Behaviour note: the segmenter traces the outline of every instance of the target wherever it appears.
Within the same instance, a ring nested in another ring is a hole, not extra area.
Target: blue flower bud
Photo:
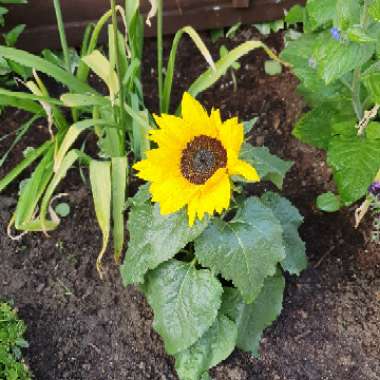
[[[377,196],[377,198],[380,194],[380,182],[376,181],[371,184],[368,189],[368,192],[374,196]]]
[[[341,37],[341,34],[338,28],[334,27],[330,29],[331,36],[336,40],[339,41]]]

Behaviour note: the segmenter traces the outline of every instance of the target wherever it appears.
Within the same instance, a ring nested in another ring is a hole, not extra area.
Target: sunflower
[[[220,213],[229,207],[231,196],[231,185],[230,176],[238,175],[244,177],[247,181],[256,182],[260,180],[257,170],[246,162],[239,159],[240,150],[244,139],[244,131],[243,124],[235,117],[222,122],[220,111],[213,109],[209,115],[202,105],[188,93],[184,93],[181,105],[182,117],[178,117],[165,114],[154,117],[159,129],[150,131],[150,139],[156,143],[158,148],[147,151],[146,158],[133,166],[138,172],[137,177],[150,182],[150,191],[152,195],[152,201],[160,203],[160,210],[163,215],[174,213],[186,206],[188,214],[190,227],[198,216],[201,221],[206,213],[211,215],[215,212]]]

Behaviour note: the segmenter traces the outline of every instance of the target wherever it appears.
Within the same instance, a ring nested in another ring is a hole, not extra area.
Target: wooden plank
[[[248,0],[233,0],[233,6],[236,8],[248,8],[249,6],[250,1]]]
[[[293,4],[304,4],[306,0],[251,0],[246,8],[239,8],[245,4],[247,0],[165,0],[164,33],[173,33],[185,25],[191,25],[199,30],[229,26],[239,22],[245,24],[272,21],[283,17],[285,9],[289,9]],[[42,0],[29,0],[29,5],[13,5],[7,18],[7,24],[9,28],[21,23],[27,25],[26,31],[22,35],[17,46],[31,51],[39,51],[44,48],[56,49],[60,47],[58,32],[55,22],[55,15],[52,1]],[[90,22],[96,21],[108,8],[108,2],[104,0],[64,0],[61,4],[70,46],[80,46],[85,26]],[[147,27],[145,32],[147,37],[155,35],[155,27],[153,19],[152,28]],[[149,0],[142,0],[142,9],[145,15],[149,9]],[[120,4],[125,2],[120,0]]]

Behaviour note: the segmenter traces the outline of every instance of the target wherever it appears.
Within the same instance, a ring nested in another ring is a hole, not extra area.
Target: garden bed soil
[[[368,225],[355,230],[353,226],[353,208],[329,216],[315,209],[315,197],[322,192],[334,189],[330,171],[326,166],[321,152],[300,143],[291,136],[292,125],[306,107],[296,92],[297,81],[288,71],[272,78],[264,73],[265,54],[258,51],[244,58],[238,76],[238,91],[234,93],[228,76],[200,97],[207,107],[220,107],[224,116],[237,115],[244,120],[259,116],[251,138],[252,144],[269,146],[271,152],[296,162],[285,181],[284,192],[306,217],[301,229],[310,263],[308,268],[299,278],[288,277],[283,311],[277,322],[265,332],[261,347],[260,359],[236,350],[231,357],[211,372],[215,380],[328,380],[375,380],[380,378],[380,261],[379,247],[369,243]],[[107,277],[101,282],[95,269],[95,261],[101,242],[89,190],[81,181],[77,170],[72,170],[62,189],[70,194],[68,200],[73,212],[48,239],[40,234],[29,235],[16,242],[7,237],[6,224],[14,207],[17,187],[12,185],[0,199],[0,298],[12,299],[28,326],[27,339],[31,342],[25,358],[38,380],[143,380],[147,379],[168,380],[176,378],[172,359],[165,354],[160,338],[152,329],[152,313],[142,295],[133,287],[123,288],[117,266],[113,263],[111,250],[105,262]],[[186,41],[180,48],[176,81],[175,102],[180,100],[182,92],[206,66],[190,42]],[[148,40],[145,49],[144,80],[148,106],[156,110],[154,41]],[[245,28],[232,40],[221,40],[213,46],[206,33],[204,37],[216,56],[220,43],[232,46],[251,38],[260,38],[254,28]],[[25,117],[24,113],[8,110],[2,117],[1,133],[10,132]],[[10,157],[10,164],[15,164],[24,148],[46,138],[45,128],[39,127]],[[278,33],[263,40],[278,52],[282,47],[282,34]],[[0,143],[0,154],[10,143],[6,140]],[[9,162],[0,172],[0,178],[9,167]],[[268,184],[261,184],[261,189],[271,188]]]

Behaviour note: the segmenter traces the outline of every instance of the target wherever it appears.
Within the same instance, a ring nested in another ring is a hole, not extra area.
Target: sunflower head
[[[152,200],[159,203],[162,215],[173,213],[187,206],[190,226],[194,223],[196,218],[203,219],[205,214],[220,213],[229,207],[231,196],[231,176],[239,175],[251,182],[256,182],[260,180],[258,173],[251,165],[244,161],[239,159],[240,151],[244,138],[244,128],[237,118],[232,118],[222,122],[219,110],[212,110],[210,114],[190,94],[185,93],[181,103],[182,117],[168,115],[154,116],[159,129],[150,131],[150,139],[157,144],[157,148],[148,151],[146,158],[133,166],[138,172],[137,176],[150,182],[150,191],[152,195]]]

